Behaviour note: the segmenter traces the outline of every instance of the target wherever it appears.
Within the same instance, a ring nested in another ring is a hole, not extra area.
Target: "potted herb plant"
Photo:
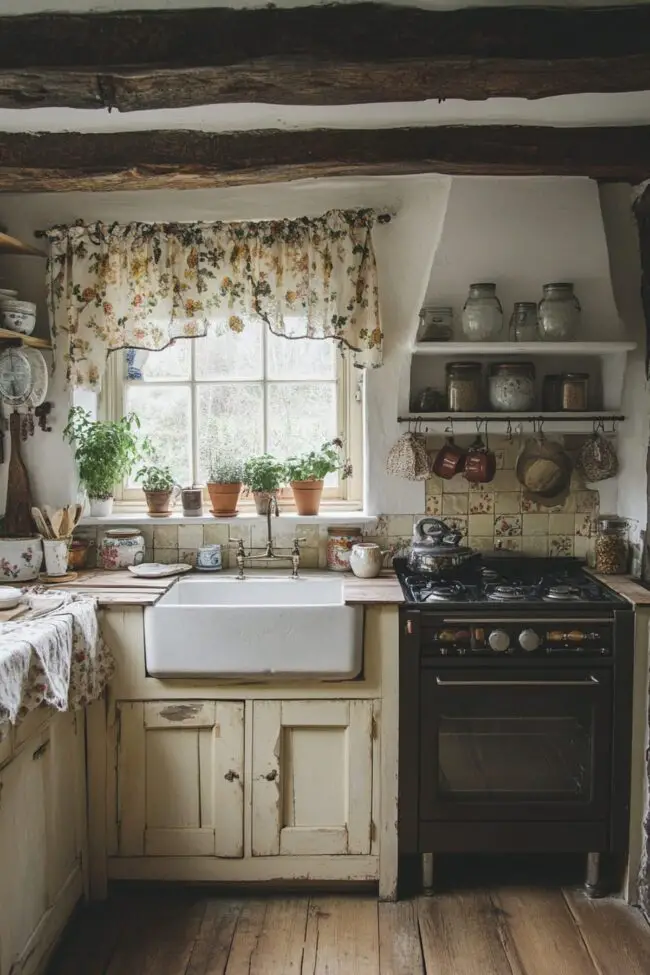
[[[285,482],[285,466],[276,458],[268,454],[261,454],[248,459],[244,466],[243,481],[248,491],[253,494],[257,513],[266,516],[271,498],[276,497],[279,489]]]
[[[211,513],[217,517],[230,517],[236,514],[243,478],[243,466],[239,461],[226,457],[210,460],[207,486],[211,503]]]
[[[285,463],[286,480],[291,485],[298,515],[318,515],[325,477],[329,474],[339,471],[343,480],[352,474],[352,467],[349,461],[341,457],[343,441],[339,438],[324,442],[320,449],[289,458]]]
[[[171,500],[174,493],[178,494],[179,489],[175,483],[173,476],[169,467],[151,463],[140,468],[135,475],[135,480],[141,483],[144,492],[149,514],[156,515],[171,515]]]
[[[87,492],[92,516],[107,516],[112,512],[114,486],[128,476],[143,452],[149,449],[148,442],[139,437],[140,420],[134,412],[115,421],[105,421],[93,420],[91,413],[81,407],[73,407],[69,412],[67,424],[63,432],[64,438],[75,447],[75,460],[77,464],[79,477]]]

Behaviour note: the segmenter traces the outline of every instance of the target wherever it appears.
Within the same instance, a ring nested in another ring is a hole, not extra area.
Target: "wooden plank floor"
[[[279,897],[235,899],[212,895],[204,889],[118,889],[107,904],[88,907],[75,918],[50,967],[48,975],[650,975],[650,928],[639,912],[614,900],[588,901],[580,891],[554,888],[503,887],[486,890],[466,890],[391,904],[379,904],[374,898],[357,896]]]

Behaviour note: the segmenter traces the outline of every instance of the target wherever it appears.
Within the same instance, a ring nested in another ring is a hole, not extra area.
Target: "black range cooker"
[[[627,848],[634,618],[631,605],[587,573],[580,560],[497,555],[471,562],[454,577],[441,580],[410,570],[405,559],[393,560],[406,600],[400,611],[400,740],[399,841],[401,854],[425,853],[428,865],[436,852],[585,852],[587,857],[587,891],[595,895],[607,887],[606,854],[624,853]]]

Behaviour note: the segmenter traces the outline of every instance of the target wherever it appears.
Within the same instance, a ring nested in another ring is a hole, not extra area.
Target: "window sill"
[[[152,517],[144,510],[125,507],[121,511],[117,507],[110,516],[104,517],[84,516],[79,523],[80,527],[87,526],[116,526],[149,524],[156,525],[229,524],[245,524],[250,525],[266,522],[266,516],[256,514],[254,510],[242,512],[232,517],[218,518],[208,513],[197,516],[186,516],[176,512],[166,517]],[[342,509],[322,509],[318,515],[310,516],[298,516],[294,510],[281,510],[279,518],[284,522],[326,525],[364,525],[373,524],[378,516],[366,514],[358,510]]]

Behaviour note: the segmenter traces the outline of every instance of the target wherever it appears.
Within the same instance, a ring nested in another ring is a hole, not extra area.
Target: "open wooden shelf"
[[[0,346],[6,341],[10,341],[14,342],[19,341],[26,346],[39,349],[51,350],[52,346],[50,341],[30,335],[25,335],[9,329],[0,328]]]
[[[419,355],[448,356],[467,355],[496,356],[546,355],[583,356],[601,356],[613,353],[626,353],[636,348],[636,343],[629,341],[600,341],[548,342],[544,341],[528,342],[499,342],[442,341],[414,343],[413,353]]]
[[[19,240],[5,233],[0,232],[0,255],[32,256],[44,258],[48,255],[43,251],[30,245],[25,244]]]

